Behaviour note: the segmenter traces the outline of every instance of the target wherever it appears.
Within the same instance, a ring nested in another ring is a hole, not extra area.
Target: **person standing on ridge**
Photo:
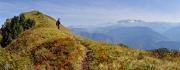
[[[61,24],[60,19],[59,17],[56,23],[56,25],[58,28],[59,29]]]

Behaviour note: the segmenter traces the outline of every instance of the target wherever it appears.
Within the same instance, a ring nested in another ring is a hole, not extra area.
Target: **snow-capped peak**
[[[134,20],[128,19],[126,20],[121,20],[117,22],[120,23],[133,23],[140,22],[144,22],[141,20]]]

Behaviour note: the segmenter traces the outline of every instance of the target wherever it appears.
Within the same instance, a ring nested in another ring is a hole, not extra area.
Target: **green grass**
[[[34,68],[35,67],[42,69],[47,68],[51,69],[55,66],[61,68],[67,69],[68,68],[75,69],[79,68],[80,64],[80,62],[78,62],[82,60],[83,51],[84,47],[82,47],[73,39],[76,39],[74,34],[72,33],[67,29],[63,26],[61,25],[60,29],[57,29],[56,25],[55,24],[55,20],[46,15],[39,13],[36,11],[31,11],[33,12],[28,12],[24,13],[27,18],[30,18],[35,20],[36,21],[36,25],[35,27],[24,32],[20,35],[16,39],[11,42],[6,49],[10,55],[6,55],[8,56],[15,55],[15,57],[20,57],[16,60],[24,62],[24,61],[20,59],[23,59],[28,62],[24,64],[21,64],[21,62],[16,62],[21,65],[26,65],[26,66],[27,67]],[[60,54],[55,53],[57,54],[52,53],[55,51],[51,51],[55,48],[57,50],[62,50],[57,52]],[[61,43],[66,45],[64,45],[64,50],[58,47],[63,47],[62,46],[57,44],[61,44]],[[11,65],[13,69],[15,65],[11,64],[11,63],[10,61],[6,61]],[[72,55],[76,55],[77,56],[70,59],[69,58],[73,56]],[[46,45],[51,47],[52,48],[47,48],[43,46],[47,46]],[[62,66],[65,62],[65,65],[69,64],[66,68],[66,66]],[[69,54],[64,54],[61,52],[66,52]],[[51,57],[51,58],[46,60],[46,57]],[[21,68],[25,67],[25,66],[21,66],[23,67],[16,67],[21,69]],[[41,60],[38,62],[34,61],[36,60]],[[54,44],[54,40],[59,42],[55,42]],[[14,58],[10,58],[10,59],[14,60]],[[27,55],[25,56],[20,56],[22,55]],[[34,56],[31,55],[34,54]],[[65,42],[60,42],[63,41]],[[57,47],[56,44],[58,45]],[[57,59],[52,59],[55,58]],[[66,44],[64,43],[68,43]],[[72,42],[72,46],[71,44]],[[19,66],[18,64],[17,66]],[[35,52],[32,52],[33,51]],[[67,60],[68,59],[70,60]],[[67,64],[66,63],[67,61]]]
[[[151,52],[129,48],[117,45],[109,44],[103,42],[99,42],[93,41],[82,40],[82,42],[84,42],[92,49],[93,53],[92,52],[93,56],[91,63],[91,66],[90,66],[92,70],[135,70],[165,70],[163,69],[170,70],[175,69],[180,69],[179,64],[180,58],[176,58],[176,60],[170,61],[166,59],[163,60],[159,59],[153,57]],[[173,57],[169,57],[169,58],[174,59]]]
[[[2,40],[2,35],[0,33],[0,44]],[[1,48],[1,44],[0,46]]]
[[[53,68],[57,68],[61,70],[78,70],[82,68],[82,62],[85,57],[86,53],[86,47],[90,47],[91,51],[90,55],[92,56],[89,64],[90,69],[95,70],[165,70],[170,70],[174,69],[176,70],[180,69],[180,57],[172,58],[174,57],[169,57],[162,60],[154,57],[151,52],[147,51],[134,49],[126,47],[125,45],[121,45],[111,44],[104,42],[93,41],[93,40],[81,38],[77,36],[71,32],[62,25],[61,25],[60,29],[57,29],[56,24],[55,25],[56,21],[51,17],[37,11],[33,11],[29,12],[25,12],[25,17],[33,19],[36,21],[36,26],[22,33],[5,48],[0,48],[0,68],[3,68],[5,66],[9,66],[9,68],[13,70],[34,69],[39,69],[43,70],[48,69],[52,70]],[[167,60],[170,59],[172,60]]]

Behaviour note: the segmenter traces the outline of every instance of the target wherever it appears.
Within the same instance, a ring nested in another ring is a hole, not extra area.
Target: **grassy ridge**
[[[60,29],[57,29],[56,25],[55,24],[55,20],[51,18],[48,16],[36,11],[31,11],[33,12],[28,12],[24,13],[25,15],[25,17],[33,19],[36,21],[36,25],[35,27],[24,32],[20,35],[12,42],[8,46],[5,50],[7,54],[1,54],[6,57],[2,57],[3,60],[1,61],[6,61],[6,63],[2,62],[1,65],[4,66],[5,64],[9,64],[10,65],[12,69],[22,69],[25,67],[27,67],[29,69],[33,68],[37,69],[38,68],[42,69],[47,68],[52,69],[57,67],[58,68],[65,68],[63,69],[70,68],[75,69],[79,68],[81,59],[83,54],[83,47],[77,43],[75,39],[76,39],[74,35],[69,31],[61,25]],[[51,50],[60,50],[62,51],[57,51],[57,53],[55,53]],[[44,44],[48,45],[46,46],[51,46],[51,48],[46,48]],[[71,56],[74,55],[78,57],[72,58],[70,59]],[[67,64],[67,66],[61,67],[63,66],[59,64]],[[63,50],[59,47],[64,47]],[[52,58],[47,59],[45,58],[50,57]],[[53,63],[53,61],[56,62],[58,63]],[[35,60],[41,60],[39,61],[35,62],[37,61]],[[69,59],[69,61],[65,60],[68,59]],[[70,62],[71,63],[66,63],[66,62]],[[17,63],[18,64],[13,64],[13,63]],[[62,58],[60,57],[64,57],[64,59]],[[52,59],[55,58],[57,59]],[[62,60],[57,60],[60,59]]]
[[[0,61],[0,68],[7,68],[15,70],[28,69],[39,69],[43,70],[48,69],[53,70],[51,69],[68,70],[80,70],[82,69],[84,65],[82,65],[85,57],[90,60],[86,61],[85,61],[89,68],[89,69],[96,70],[150,70],[159,70],[163,69],[169,70],[173,69],[177,70],[180,69],[180,58],[178,57],[174,58],[172,57],[166,58],[162,60],[162,59],[155,58],[152,54],[152,52],[147,51],[128,48],[124,45],[109,44],[109,43],[94,41],[88,39],[84,39],[79,37],[72,33],[62,25],[60,27],[58,30],[55,24],[56,23],[55,19],[40,12],[36,11],[32,11],[30,12],[25,12],[25,17],[36,20],[36,26],[26,31],[21,34],[10,44],[5,48],[0,48]],[[87,51],[91,51],[87,53]]]

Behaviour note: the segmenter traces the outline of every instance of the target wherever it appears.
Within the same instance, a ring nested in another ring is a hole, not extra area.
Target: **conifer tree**
[[[24,14],[19,15],[21,16],[15,16],[11,19],[7,19],[5,23],[2,27],[1,29],[2,33],[2,42],[1,43],[2,47],[4,47],[10,43],[13,39],[17,38],[19,34],[20,34],[24,31],[33,27],[34,25],[35,27],[35,21],[31,19],[26,19],[24,15]]]

